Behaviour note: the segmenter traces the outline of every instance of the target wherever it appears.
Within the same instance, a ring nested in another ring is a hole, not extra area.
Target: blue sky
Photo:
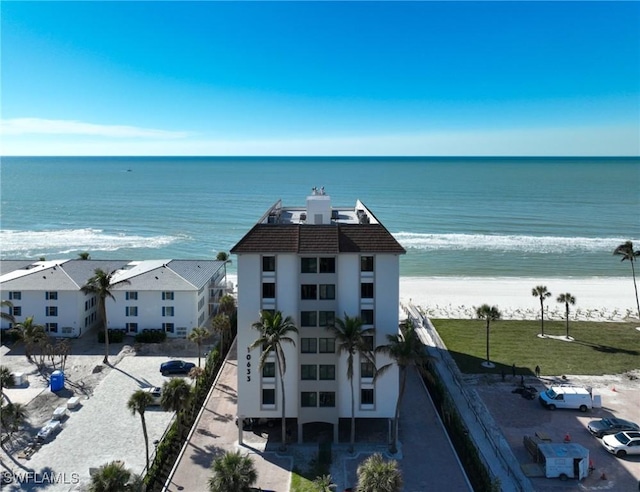
[[[640,2],[131,2],[1,2],[1,155],[640,155]]]

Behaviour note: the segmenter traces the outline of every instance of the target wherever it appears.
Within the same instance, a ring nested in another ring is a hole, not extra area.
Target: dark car
[[[624,431],[640,431],[640,426],[636,423],[621,419],[615,418],[605,418],[589,422],[587,427],[590,432],[597,437],[601,438],[606,435],[615,434]]]
[[[195,367],[195,363],[186,362],[182,360],[171,360],[161,364],[160,368],[160,372],[164,375],[175,374],[188,374],[191,369]]]

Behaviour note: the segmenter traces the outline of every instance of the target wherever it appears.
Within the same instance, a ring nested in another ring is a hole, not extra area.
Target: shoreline
[[[576,299],[575,305],[570,305],[570,319],[588,321],[613,321],[638,320],[632,276],[626,277],[577,277],[555,278],[517,277],[400,277],[400,302],[413,304],[421,308],[427,316],[435,318],[449,318],[466,319],[475,318],[475,308],[485,303],[499,308],[504,319],[540,319],[540,301],[530,293],[536,285],[545,285],[553,295],[545,300],[545,319],[554,320],[563,320],[565,316],[565,306],[555,300],[560,293],[571,293]]]

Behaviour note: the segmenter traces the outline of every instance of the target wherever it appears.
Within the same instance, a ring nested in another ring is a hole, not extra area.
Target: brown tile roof
[[[389,232],[381,224],[348,224],[326,225],[292,224],[257,224],[229,251],[234,254],[243,253],[286,253],[307,254],[318,253],[327,254],[350,253],[386,253],[405,254],[405,250]]]

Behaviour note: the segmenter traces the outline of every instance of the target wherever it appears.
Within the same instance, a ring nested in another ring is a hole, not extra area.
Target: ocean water
[[[408,251],[401,259],[402,276],[625,277],[630,274],[629,264],[611,256],[615,246],[630,239],[640,247],[640,158],[251,158],[3,157],[0,169],[0,257],[4,259],[27,258],[76,258],[79,252],[88,251],[92,258],[152,259],[157,258],[213,258],[218,251],[228,251],[280,197],[285,205],[302,205],[313,186],[324,186],[334,205],[353,206],[359,198]]]

